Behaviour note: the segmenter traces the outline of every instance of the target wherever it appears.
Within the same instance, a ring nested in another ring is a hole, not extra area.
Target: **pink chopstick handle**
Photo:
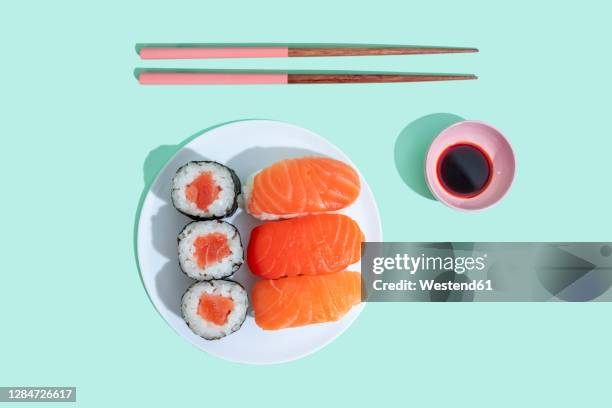
[[[142,48],[139,52],[141,59],[195,59],[218,58],[258,58],[281,57],[288,57],[288,47],[216,47],[202,48],[198,47],[180,48],[169,48],[159,47],[157,48]]]
[[[270,84],[288,84],[288,74],[284,73],[280,74],[272,73],[195,73],[191,72],[187,73],[171,72],[144,72],[139,75],[139,83],[145,85],[247,85]]]

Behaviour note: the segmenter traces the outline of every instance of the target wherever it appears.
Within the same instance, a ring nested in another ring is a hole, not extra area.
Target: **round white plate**
[[[180,271],[177,259],[177,235],[190,220],[174,209],[170,199],[171,180],[178,167],[190,160],[215,160],[235,170],[243,184],[249,175],[279,160],[308,155],[328,156],[345,162],[355,167],[344,153],[323,138],[303,128],[280,122],[264,120],[249,120],[224,125],[207,131],[187,144],[167,163],[151,186],[144,200],[139,219],[137,242],[137,253],[140,271],[146,289],[152,302],[164,319],[183,337],[202,350],[221,358],[236,362],[255,364],[268,364],[284,362],[301,358],[325,346],[348,328],[363,309],[363,304],[356,306],[338,322],[328,323],[274,331],[265,331],[256,326],[251,310],[240,330],[220,340],[207,341],[192,333],[181,317],[180,306],[181,296],[192,281]],[[365,234],[366,241],[383,241],[379,214],[372,192],[361,175],[362,186],[361,193],[357,201],[343,212],[356,220]],[[251,229],[261,223],[240,209],[226,221],[236,225],[240,232],[245,250],[248,244]],[[242,283],[249,293],[255,279],[245,263],[232,279]],[[356,264],[348,269],[360,271],[360,264]]]

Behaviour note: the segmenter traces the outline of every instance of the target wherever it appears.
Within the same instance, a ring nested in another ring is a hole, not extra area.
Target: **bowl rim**
[[[436,200],[448,207],[463,212],[472,212],[485,210],[499,203],[508,193],[514,182],[516,171],[516,157],[512,145],[506,136],[496,127],[486,122],[478,120],[462,120],[451,125],[445,128],[433,139],[428,148],[425,157],[423,170],[427,186],[430,191]],[[448,201],[444,197],[439,195],[432,186],[432,181],[427,169],[435,164],[430,156],[431,150],[437,140],[447,132],[456,127],[466,126],[466,124],[474,124],[478,126],[488,128],[498,135],[508,146],[512,163],[510,182],[497,199],[480,207],[474,208],[466,208],[455,205]]]

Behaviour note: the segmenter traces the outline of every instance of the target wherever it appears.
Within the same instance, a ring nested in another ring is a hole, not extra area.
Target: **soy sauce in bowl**
[[[492,163],[487,153],[477,146],[472,144],[464,143],[460,143],[448,147],[442,153],[439,158],[437,166],[437,176],[443,188],[451,194],[463,198],[469,198],[477,196],[487,188],[491,179],[492,171]]]

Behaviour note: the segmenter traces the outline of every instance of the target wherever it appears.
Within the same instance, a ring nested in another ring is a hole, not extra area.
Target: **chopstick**
[[[387,74],[373,73],[352,74],[348,73],[312,73],[250,72],[246,71],[238,72],[217,72],[211,71],[201,72],[161,71],[150,70],[141,72],[137,75],[140,84],[145,85],[252,85],[275,84],[279,85],[296,84],[327,84],[350,83],[387,83],[410,82],[446,81],[457,80],[474,80],[478,78],[474,75],[468,74],[403,74],[391,73]]]
[[[310,57],[362,56],[401,55],[441,54],[458,53],[473,53],[479,50],[475,48],[449,47],[400,46],[380,45],[365,45],[353,46],[349,45],[335,46],[318,46],[314,47],[298,46],[247,46],[243,45],[229,46],[217,46],[213,44],[203,45],[176,45],[168,46],[161,45],[146,45],[139,47],[138,51],[141,59],[197,59],[220,58],[237,58]]]
[[[401,55],[467,53],[479,52],[477,48],[407,46],[403,45],[347,44],[324,44],[312,45],[296,44],[290,45],[270,44],[141,44],[136,47],[141,59],[187,59],[232,58],[313,57]],[[348,83],[383,83],[470,80],[477,79],[474,74],[433,74],[354,72],[315,71],[307,73],[272,71],[264,72],[260,71],[190,70],[152,70],[146,69],[136,75],[141,85],[223,85],[258,84],[325,84]]]

